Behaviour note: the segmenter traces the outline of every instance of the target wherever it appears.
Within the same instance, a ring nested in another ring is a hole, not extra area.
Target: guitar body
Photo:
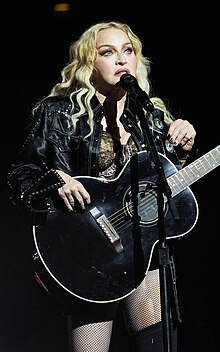
[[[99,178],[87,177],[77,177],[84,185],[91,195],[92,204],[88,206],[83,213],[66,213],[58,209],[47,214],[43,223],[37,223],[37,217],[34,226],[34,240],[39,257],[50,276],[64,289],[77,297],[88,301],[102,303],[111,302],[125,297],[135,290],[147,273],[154,247],[158,240],[157,185],[157,174],[147,152],[143,151],[132,157],[120,174],[118,178],[108,181]],[[187,187],[173,198],[180,219],[175,220],[168,205],[167,199],[163,200],[164,208],[164,233],[167,239],[179,238],[190,231],[194,226],[198,217],[198,208],[196,200],[191,190]],[[164,156],[160,155],[166,178],[178,172],[175,166]]]

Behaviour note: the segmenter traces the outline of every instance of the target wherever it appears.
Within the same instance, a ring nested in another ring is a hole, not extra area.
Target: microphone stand
[[[171,330],[170,315],[171,309],[169,292],[168,287],[169,270],[170,263],[169,248],[166,243],[166,237],[164,231],[164,196],[167,198],[168,204],[172,215],[175,220],[179,220],[179,215],[174,201],[172,197],[171,191],[166,178],[164,172],[163,166],[159,158],[158,152],[152,135],[150,131],[148,123],[146,117],[140,116],[140,122],[146,144],[149,146],[150,151],[158,176],[156,189],[158,198],[157,197],[158,213],[158,227],[159,247],[158,251],[159,257],[159,272],[160,282],[161,304],[162,327],[163,331],[163,348],[164,352],[172,352],[171,339]],[[144,109],[152,113],[154,111],[156,112],[153,105],[151,101],[147,99],[142,105]]]

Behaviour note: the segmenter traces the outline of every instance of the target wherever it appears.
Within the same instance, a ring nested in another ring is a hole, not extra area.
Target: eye
[[[125,49],[125,53],[131,54],[133,52],[133,48],[130,47]]]
[[[107,50],[105,50],[99,53],[101,57],[102,56],[108,56],[112,55],[113,51],[109,49]]]

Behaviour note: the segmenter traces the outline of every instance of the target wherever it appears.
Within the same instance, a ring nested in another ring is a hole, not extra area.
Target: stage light
[[[54,12],[57,13],[61,13],[68,12],[70,9],[70,4],[66,2],[61,2],[63,3],[56,3],[54,6]]]

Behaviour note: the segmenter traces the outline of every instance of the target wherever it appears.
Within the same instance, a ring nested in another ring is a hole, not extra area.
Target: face
[[[128,73],[134,76],[136,75],[137,63],[137,59],[134,52],[132,45],[127,35],[121,30],[112,28],[102,30],[98,33],[96,45],[97,51],[97,56],[95,61],[94,66],[97,72],[95,73],[94,80],[95,85],[98,90],[112,89],[118,81],[119,83],[120,78],[124,73]]]

